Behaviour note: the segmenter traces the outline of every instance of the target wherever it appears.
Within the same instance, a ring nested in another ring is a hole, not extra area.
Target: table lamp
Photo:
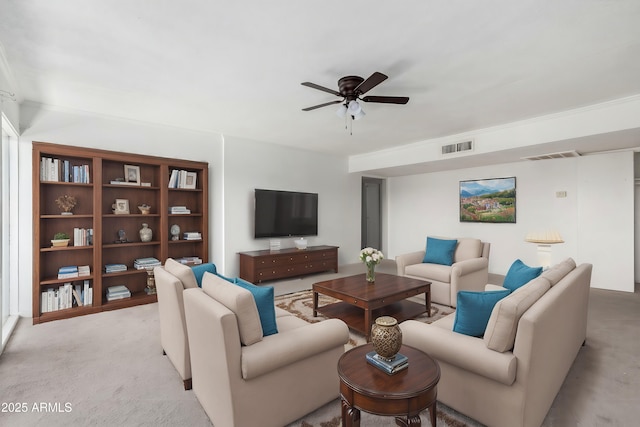
[[[554,230],[548,230],[544,231],[537,231],[528,233],[525,238],[525,241],[537,244],[538,257],[540,264],[545,271],[550,266],[551,260],[551,245],[553,244],[564,243],[564,241],[559,233]]]

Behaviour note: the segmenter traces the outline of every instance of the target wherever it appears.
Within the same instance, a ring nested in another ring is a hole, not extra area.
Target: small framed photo
[[[115,199],[115,202],[113,206],[113,213],[116,214],[130,214],[129,204],[129,200],[127,199]]]
[[[196,187],[197,173],[195,172],[187,172],[185,181],[184,188],[189,189],[195,189]]]
[[[126,182],[130,182],[137,183],[139,186],[141,181],[140,174],[140,168],[139,166],[127,165],[125,163],[124,168],[124,178]]]

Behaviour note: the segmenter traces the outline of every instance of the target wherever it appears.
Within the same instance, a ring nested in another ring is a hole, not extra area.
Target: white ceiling
[[[67,108],[293,146],[321,152],[352,155],[508,123],[640,94],[640,0],[483,0],[407,0],[402,2],[273,0],[269,1],[64,0],[0,0],[0,40],[13,75],[19,101],[27,100]],[[366,95],[410,96],[408,105],[364,104],[366,118],[353,122],[353,135],[345,129],[345,121],[335,116],[336,105],[306,112],[300,109],[336,99],[333,95],[299,85],[305,80],[337,90],[337,78],[347,75],[367,77],[376,70],[390,77]],[[626,145],[638,144],[638,138],[626,138]]]

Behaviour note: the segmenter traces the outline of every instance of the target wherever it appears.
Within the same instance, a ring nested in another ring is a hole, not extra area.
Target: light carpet
[[[327,319],[321,315],[313,318],[313,293],[310,289],[280,296],[275,298],[275,305],[308,322],[315,323]],[[340,399],[335,399],[322,407],[291,424],[286,427],[336,427],[341,425],[341,404]],[[451,427],[474,426],[481,426],[477,422],[438,402],[437,407],[437,426]],[[432,303],[430,318],[426,313],[419,316],[415,319],[426,323],[430,323],[454,312],[454,308]],[[361,417],[361,425],[375,427],[396,425],[393,417],[384,417],[362,412]],[[366,343],[363,335],[350,329],[350,342],[344,347],[348,349]],[[422,426],[431,426],[429,413],[427,409],[420,414]],[[334,298],[319,294],[319,306],[338,301]],[[424,297],[417,296],[409,299],[424,304]]]

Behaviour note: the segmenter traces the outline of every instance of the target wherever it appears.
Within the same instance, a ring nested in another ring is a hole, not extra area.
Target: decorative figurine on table
[[[115,241],[115,243],[127,243],[128,241],[126,236],[126,232],[122,229],[120,229],[117,234],[118,236],[118,240]]]
[[[179,240],[180,230],[180,228],[178,224],[173,224],[170,229],[171,236],[171,240]]]

